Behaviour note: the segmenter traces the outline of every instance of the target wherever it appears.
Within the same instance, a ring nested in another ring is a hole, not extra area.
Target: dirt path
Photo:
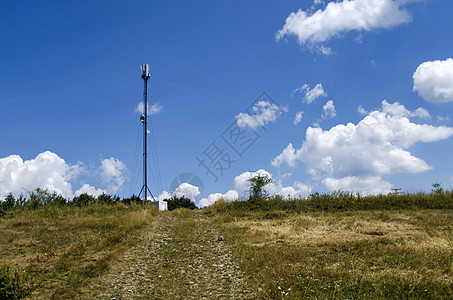
[[[217,229],[209,219],[197,211],[185,211],[162,212],[155,226],[145,233],[136,246],[126,252],[108,274],[98,278],[87,287],[85,297],[100,299],[249,299],[253,298],[248,289],[243,276],[239,268],[232,260],[232,256],[230,251],[223,241],[218,241],[219,234]]]

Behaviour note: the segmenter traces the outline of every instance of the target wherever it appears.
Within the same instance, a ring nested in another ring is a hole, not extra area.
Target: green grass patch
[[[111,205],[97,204],[81,207],[48,205],[35,210],[23,209],[19,208],[11,211],[0,220],[0,266],[4,266],[20,275],[23,282],[22,289],[31,294],[32,298],[44,299],[63,298],[73,298],[87,281],[109,271],[109,267],[123,251],[133,244],[142,229],[148,226],[152,226],[158,212],[154,207],[144,207],[140,205],[131,205],[127,206],[121,203]]]

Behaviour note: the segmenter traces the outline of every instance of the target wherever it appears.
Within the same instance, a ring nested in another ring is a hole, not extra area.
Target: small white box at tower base
[[[146,203],[149,204],[150,204],[158,208],[160,212],[161,211],[165,211],[168,210],[167,202],[165,201],[160,200],[156,200],[150,196],[148,196],[147,199]],[[141,198],[142,201],[144,201],[144,198]],[[156,201],[153,201],[154,200]]]
[[[159,210],[160,211],[166,211],[167,209],[167,202],[165,201],[151,201],[150,204],[156,206]]]

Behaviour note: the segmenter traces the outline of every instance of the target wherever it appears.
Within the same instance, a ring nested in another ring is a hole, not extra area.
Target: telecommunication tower
[[[153,199],[155,199],[148,187],[147,182],[147,134],[149,134],[149,130],[147,128],[148,111],[147,92],[147,84],[150,77],[149,70],[149,64],[144,64],[140,66],[141,72],[141,77],[144,81],[144,94],[143,99],[144,97],[143,113],[140,117],[140,119],[143,124],[143,185],[140,191],[139,198],[143,190],[144,194],[143,203],[144,205],[147,201],[147,196],[148,190]]]

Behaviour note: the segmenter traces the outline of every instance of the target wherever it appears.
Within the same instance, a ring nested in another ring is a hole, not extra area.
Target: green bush
[[[183,196],[181,197],[173,196],[172,198],[163,200],[167,202],[167,209],[171,211],[172,210],[179,208],[185,208],[192,209],[192,210],[197,208],[195,203],[189,199]]]
[[[22,194],[21,193],[17,199],[16,198],[15,205],[17,207],[24,207],[27,201],[27,198]]]
[[[141,204],[142,202],[142,200],[137,196],[133,195],[129,198],[123,198],[123,203],[127,205],[132,204]]]
[[[73,205],[81,207],[84,206],[86,206],[95,202],[95,198],[92,196],[86,193],[84,193],[80,195],[73,198],[73,202],[72,200]]]
[[[19,278],[17,274],[11,275],[9,272],[9,270],[4,268],[0,267],[0,299],[6,299],[4,300],[15,299],[20,299],[26,296],[26,293],[22,290],[21,289],[19,283]]]
[[[117,196],[108,195],[104,193],[100,195],[96,199],[98,203],[103,204],[111,205],[115,203],[120,201],[120,198]]]
[[[42,206],[49,205],[54,205],[61,206],[66,204],[67,202],[65,198],[59,194],[58,195],[55,191],[51,193],[46,189],[37,188],[35,191],[31,192],[29,198],[24,205],[28,208],[33,210],[37,209]]]
[[[0,217],[1,217],[5,216],[7,212],[15,207],[15,203],[16,203],[14,196],[10,193],[9,196],[8,194],[4,200],[5,201],[0,202]]]

